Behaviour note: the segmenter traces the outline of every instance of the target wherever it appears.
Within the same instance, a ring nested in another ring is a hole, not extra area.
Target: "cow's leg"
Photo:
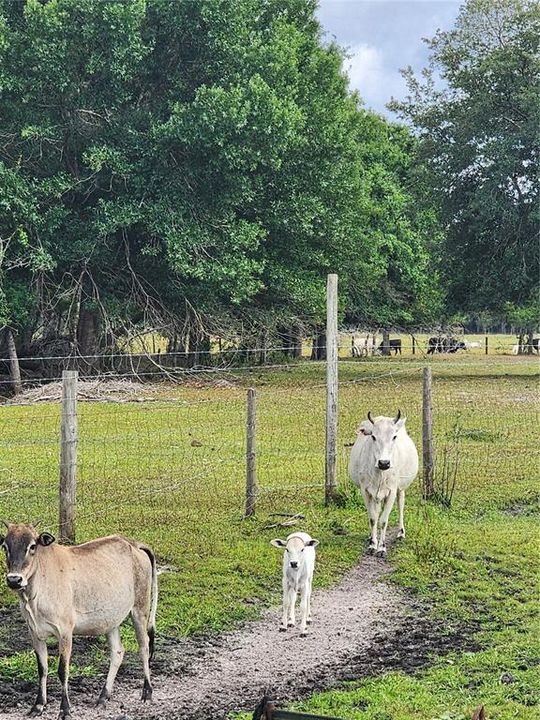
[[[305,582],[301,590],[300,611],[301,617],[300,630],[301,636],[307,636],[307,630],[306,630],[308,614],[309,602],[309,594],[310,590],[309,583]]]
[[[399,488],[397,496],[399,516],[399,525],[398,538],[404,538],[405,536],[404,518],[405,496],[405,491]]]
[[[282,620],[281,625],[279,630],[283,632],[287,630],[288,619],[289,615],[289,589],[286,583],[284,581],[283,586],[283,605]]]
[[[297,597],[297,591],[293,588],[289,588],[288,594],[289,616],[288,623],[288,627],[293,627],[296,621],[295,616]]]
[[[384,556],[386,553],[386,546],[385,542],[388,520],[396,498],[396,489],[393,489],[388,496],[385,503],[384,508],[380,516],[379,521],[380,530],[377,549],[377,556]]]
[[[150,674],[149,659],[150,655],[149,650],[148,621],[148,613],[138,608],[134,608],[132,612],[133,623],[137,640],[139,647],[139,652],[143,668],[144,678],[142,697],[142,701],[148,701],[152,699],[152,687]]]
[[[59,642],[59,660],[58,675],[62,686],[62,690],[60,712],[60,720],[71,720],[70,704],[68,691],[69,669],[72,647],[72,636],[70,635],[61,636]]]
[[[120,632],[119,628],[115,628],[107,634],[110,652],[110,664],[106,682],[100,694],[97,704],[99,706],[105,706],[107,701],[110,699],[114,682],[119,668],[123,660],[124,654],[124,648],[121,641]]]
[[[45,642],[33,636],[32,635],[31,640],[36,655],[39,680],[39,688],[36,700],[30,711],[30,716],[34,717],[42,714],[47,702],[47,686],[48,664],[48,657],[47,646]]]
[[[364,496],[368,513],[370,528],[370,537],[369,552],[375,552],[378,546],[377,537],[377,527],[381,506],[380,502],[371,497],[367,492]]]

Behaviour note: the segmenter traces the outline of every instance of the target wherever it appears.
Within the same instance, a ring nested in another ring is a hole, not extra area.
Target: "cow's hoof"
[[[385,558],[387,553],[386,548],[379,548],[376,553],[376,557],[381,558]]]
[[[372,545],[370,545],[367,550],[367,554],[372,555],[376,553],[377,549],[377,547]]]
[[[41,705],[34,705],[29,712],[29,717],[37,717],[42,715],[44,710],[45,706]]]
[[[405,531],[404,529],[400,529],[398,532],[397,537],[398,540],[404,539],[405,537]]]

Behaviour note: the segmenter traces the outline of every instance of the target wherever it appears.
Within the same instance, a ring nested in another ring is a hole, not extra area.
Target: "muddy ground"
[[[139,699],[142,682],[135,656],[131,657],[119,673],[114,696],[105,711],[94,707],[103,679],[76,679],[70,684],[74,720],[195,720],[220,719],[235,711],[252,710],[264,693],[282,702],[299,699],[315,691],[337,686],[340,682],[395,669],[411,672],[426,664],[432,656],[454,648],[471,647],[466,630],[450,632],[427,620],[425,611],[408,596],[385,580],[389,567],[385,560],[365,556],[357,566],[345,576],[340,584],[328,590],[314,592],[313,600],[313,623],[307,638],[301,638],[297,627],[283,634],[279,630],[280,608],[269,609],[259,621],[248,623],[234,632],[211,638],[195,638],[175,642],[161,639],[154,663],[154,698],[152,703],[142,704]],[[31,683],[0,683],[0,720],[13,720],[24,717],[30,708],[36,688]],[[59,709],[59,687],[57,679],[51,677],[49,703],[43,717],[56,719]],[[77,649],[72,661],[77,664]]]

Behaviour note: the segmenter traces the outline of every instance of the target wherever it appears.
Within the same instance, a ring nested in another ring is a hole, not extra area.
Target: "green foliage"
[[[522,305],[528,303],[538,275],[538,128],[540,121],[538,98],[540,71],[538,44],[540,36],[540,5],[528,0],[468,0],[462,7],[454,30],[439,33],[429,42],[431,61],[421,80],[415,77],[410,68],[404,73],[411,93],[405,102],[393,102],[392,107],[415,126],[419,139],[419,188],[439,207],[446,229],[446,240],[441,249],[440,262],[448,286],[451,310],[501,310],[506,301]],[[444,87],[436,82],[437,73],[444,79]]]
[[[426,247],[434,229],[426,211],[417,213],[409,192],[413,142],[408,132],[360,109],[358,98],[349,94],[340,49],[322,43],[313,0],[270,2],[259,0],[203,0],[197,2],[69,0],[13,2],[0,3],[0,171],[6,180],[0,196],[0,238],[28,238],[25,250],[11,246],[16,258],[2,264],[2,323],[15,322],[27,335],[66,341],[72,349],[83,340],[86,309],[102,316],[96,335],[130,323],[181,323],[187,306],[205,314],[280,313],[285,317],[309,316],[316,324],[324,317],[324,278],[328,271],[340,272],[342,310],[359,320],[406,324],[428,317],[436,305]],[[24,308],[12,287],[25,287],[31,300]]]

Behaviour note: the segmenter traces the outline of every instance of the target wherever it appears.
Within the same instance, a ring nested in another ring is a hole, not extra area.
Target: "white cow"
[[[370,551],[382,556],[386,554],[385,538],[389,517],[397,496],[399,512],[399,537],[405,537],[404,516],[405,491],[416,477],[418,470],[418,454],[414,443],[407,433],[405,426],[406,418],[402,418],[399,410],[396,418],[380,416],[373,418],[368,411],[368,420],[363,420],[358,430],[358,437],[352,449],[349,464],[349,474],[352,480],[361,490],[367,509],[371,528]],[[377,538],[378,524],[381,528]]]
[[[369,333],[365,338],[357,338],[353,335],[351,342],[351,353],[352,357],[361,357],[365,355],[367,357],[373,353],[374,342],[372,337]]]
[[[471,341],[473,342],[468,341],[464,341],[465,348],[466,350],[473,349],[478,349],[482,347],[482,343],[477,341]]]
[[[307,624],[311,622],[311,596],[313,575],[315,564],[315,547],[320,543],[305,532],[296,532],[288,536],[286,540],[278,539],[271,540],[271,544],[279,548],[284,548],[283,565],[283,613],[280,631],[286,631],[288,627],[293,627],[295,623],[295,607],[298,593],[300,593],[300,604],[301,620],[300,629],[302,638],[307,635],[306,628]]]

